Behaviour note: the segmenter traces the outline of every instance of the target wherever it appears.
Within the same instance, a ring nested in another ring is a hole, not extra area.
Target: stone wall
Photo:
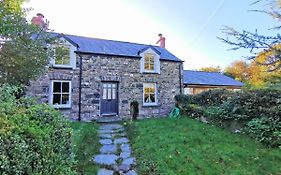
[[[82,78],[82,88],[81,103],[82,101],[81,115],[83,120],[90,120],[100,117],[100,109],[101,87],[103,81],[109,81],[118,82],[119,100],[119,116],[124,117],[130,117],[130,102],[135,100],[139,102],[140,116],[141,118],[152,117],[166,116],[174,105],[174,96],[180,93],[180,83],[179,72],[182,71],[182,64],[178,62],[162,61],[161,59],[161,74],[156,74],[140,73],[140,58],[130,58],[106,56],[82,55],[83,59]],[[78,103],[79,69],[57,69],[50,68],[50,71],[45,75],[40,77],[37,81],[31,82],[31,86],[27,87],[27,95],[35,95],[39,98],[41,102],[48,102],[49,88],[52,79],[68,80],[72,81],[72,108],[60,110],[72,119],[77,119],[78,115]],[[148,107],[143,106],[143,83],[157,83],[157,88],[158,106]]]

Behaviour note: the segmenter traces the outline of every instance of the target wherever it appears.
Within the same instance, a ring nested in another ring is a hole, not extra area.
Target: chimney
[[[160,45],[158,45],[162,48],[165,48],[165,37],[162,37],[164,36],[160,33],[159,35],[158,33],[159,39],[156,43],[156,44],[160,43]]]
[[[44,29],[47,29],[48,28],[48,24],[49,24],[47,20],[44,22],[44,15],[40,13],[35,14],[38,16],[34,17],[33,17],[31,21],[32,23],[33,24]]]

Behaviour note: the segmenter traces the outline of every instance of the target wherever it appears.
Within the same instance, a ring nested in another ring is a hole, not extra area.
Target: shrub
[[[5,175],[6,174],[75,174],[71,169],[73,162],[73,157],[71,153],[71,131],[68,124],[58,111],[57,111],[45,104],[38,105],[29,99],[16,99],[13,94],[16,92],[16,88],[5,85],[0,87],[0,97],[5,96],[5,98],[0,98],[0,172]]]
[[[234,96],[235,93],[231,91],[224,89],[214,89],[216,90],[211,90],[205,91],[203,92],[192,96],[191,103],[197,104],[203,106],[210,106],[219,105],[221,104],[230,98]]]
[[[243,129],[252,137],[259,141],[271,146],[280,146],[281,114],[281,89],[266,89],[246,90],[235,92],[231,92],[224,90],[213,90],[187,97],[182,97],[180,101],[182,110],[186,115],[197,119],[203,116],[208,119],[209,122],[218,126],[229,129],[233,131]]]
[[[274,147],[280,146],[281,144],[281,122],[271,117],[270,118],[266,117],[262,117],[260,118],[255,118],[249,122],[247,124],[246,131],[250,136],[254,138],[258,141],[264,143],[265,143]]]

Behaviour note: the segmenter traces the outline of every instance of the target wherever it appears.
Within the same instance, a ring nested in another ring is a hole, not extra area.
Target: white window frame
[[[56,64],[55,59],[56,59],[55,57],[55,53],[52,59],[51,60],[51,64],[53,67],[60,68],[70,68],[75,69],[76,67],[76,57],[75,50],[76,52],[76,47],[75,47],[67,41],[62,39],[61,38],[62,43],[61,41],[62,44],[56,44],[62,46],[63,46],[68,48],[70,52],[69,51],[69,55],[70,63],[68,64]],[[56,45],[54,45],[50,47],[52,48],[51,49],[55,50]]]
[[[140,54],[141,58],[140,63],[140,72],[143,73],[156,73],[160,74],[160,55],[157,54],[153,49],[149,48]],[[154,55],[154,70],[146,70],[144,64],[145,66],[145,56],[146,54],[150,54]]]
[[[143,106],[156,106],[158,103],[157,87],[157,84],[155,83],[143,83]],[[149,103],[145,102],[145,88],[150,86],[153,85],[155,90],[155,102],[151,103]]]
[[[63,80],[52,80],[50,85],[49,100],[49,104],[54,106],[56,108],[71,108],[71,100],[72,86],[71,81]],[[69,104],[64,104],[54,105],[53,102],[53,97],[54,93],[53,95],[54,83],[57,82],[61,83],[65,82],[68,82],[69,84]]]

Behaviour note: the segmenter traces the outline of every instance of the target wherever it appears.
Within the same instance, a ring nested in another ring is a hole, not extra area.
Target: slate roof
[[[139,52],[146,48],[152,47],[157,50],[160,54],[160,60],[165,60],[169,61],[182,62],[182,60],[181,60],[167,50],[167,49],[156,46],[142,44],[134,43],[119,41],[100,39],[87,37],[71,35],[67,34],[56,34],[58,35],[65,38],[67,40],[71,43],[79,46],[79,52],[84,53],[102,54],[107,55],[114,55],[130,57],[140,57]]]
[[[198,71],[184,70],[184,74],[183,76],[184,80],[184,84],[191,85],[204,85],[223,86],[241,86],[245,85],[243,83],[232,78],[222,74],[218,72],[210,72]]]

